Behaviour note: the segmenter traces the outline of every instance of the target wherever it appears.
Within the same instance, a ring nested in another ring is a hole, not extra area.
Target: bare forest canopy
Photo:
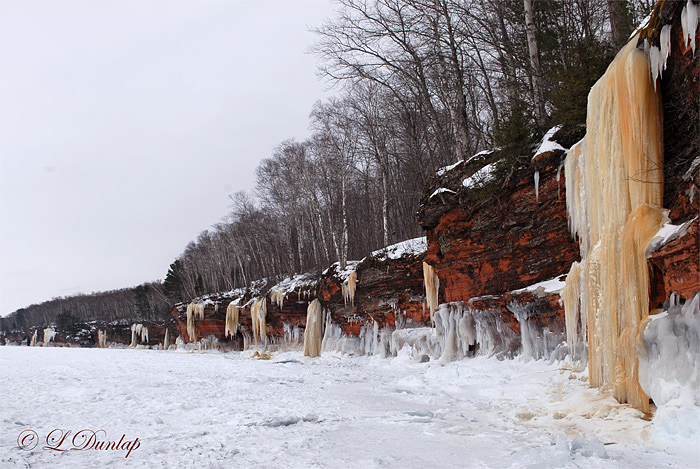
[[[54,298],[48,301],[19,309],[7,317],[0,318],[0,330],[5,331],[27,330],[31,327],[57,326],[63,331],[68,327],[93,321],[108,322],[116,321],[125,324],[130,324],[137,320],[145,320],[157,322],[162,322],[167,319],[171,305],[169,299],[164,296],[161,282],[144,283],[138,287],[88,294],[80,294],[75,296]]]
[[[153,307],[149,311],[162,317],[169,303],[185,301],[204,294],[246,286],[253,280],[321,269],[336,261],[344,266],[348,259],[358,259],[377,248],[421,234],[415,216],[425,183],[440,168],[487,149],[499,148],[498,156],[514,167],[528,164],[533,147],[550,127],[561,124],[580,137],[585,133],[586,103],[588,92],[638,23],[652,10],[652,0],[339,0],[336,14],[315,29],[317,41],[313,48],[320,60],[319,73],[337,85],[337,95],[314,105],[310,118],[311,137],[303,141],[285,140],[258,166],[255,192],[231,195],[231,211],[222,222],[199,235],[170,266],[163,284],[147,284]],[[140,311],[134,288],[115,292],[52,301],[20,310],[2,321],[3,330],[22,313],[37,325],[54,320],[61,311],[60,301],[76,301],[75,317],[118,317]],[[93,307],[99,297],[114,307]]]

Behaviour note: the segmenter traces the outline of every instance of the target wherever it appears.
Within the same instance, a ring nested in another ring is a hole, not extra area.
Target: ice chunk
[[[657,406],[663,406],[675,400],[681,400],[688,404],[700,406],[700,315],[698,311],[700,300],[700,292],[682,305],[671,304],[666,312],[651,316],[641,325],[642,337],[639,349],[639,381],[642,388],[654,401]]]

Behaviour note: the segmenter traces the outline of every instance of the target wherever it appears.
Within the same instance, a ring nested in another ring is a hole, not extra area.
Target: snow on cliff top
[[[271,291],[287,292],[294,291],[302,287],[311,285],[317,283],[318,275],[308,271],[307,273],[299,274],[286,278],[272,287]]]
[[[552,139],[555,134],[561,129],[561,124],[548,130],[545,134],[541,142],[532,159],[533,160],[537,159],[540,155],[554,151],[558,150],[565,151],[567,150],[557,142]]]
[[[470,176],[464,179],[462,182],[463,187],[468,188],[472,188],[480,186],[488,183],[492,181],[495,176],[495,172],[498,162],[494,162],[485,166]]]
[[[557,277],[530,285],[524,288],[512,291],[511,293],[517,293],[532,292],[537,295],[538,293],[543,294],[559,293],[563,289],[565,285],[565,281],[559,279],[564,276],[559,276]]]
[[[405,256],[415,256],[421,254],[427,250],[427,237],[418,237],[391,245],[376,251],[372,252],[371,256],[377,260],[398,259]]]
[[[326,275],[331,269],[336,269],[336,274],[334,275],[342,281],[345,281],[349,276],[355,270],[357,266],[361,261],[353,260],[355,261],[348,261],[344,270],[340,270],[340,262],[333,263],[330,267],[323,271],[322,275]]]

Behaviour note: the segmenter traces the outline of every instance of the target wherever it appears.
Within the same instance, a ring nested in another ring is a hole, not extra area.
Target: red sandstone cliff
[[[463,187],[462,182],[474,173],[475,165],[463,164],[433,179],[426,189],[419,212],[419,222],[427,232],[428,246],[426,262],[434,267],[440,281],[439,302],[462,302],[474,309],[497,314],[514,333],[520,333],[520,325],[513,307],[528,311],[528,318],[538,331],[548,329],[562,335],[564,330],[564,313],[557,294],[551,291],[513,292],[534,284],[566,275],[572,262],[579,259],[578,245],[571,238],[567,220],[563,170],[561,166],[563,151],[556,151],[540,156],[530,165],[513,170],[500,180],[497,176],[482,187]],[[454,192],[442,191],[443,197],[433,196],[442,187]],[[538,196],[536,196],[535,171],[539,175]]]
[[[336,263],[321,274],[305,274],[277,283],[271,281],[258,283],[251,288],[207,296],[193,301],[202,305],[204,309],[204,318],[193,318],[197,339],[213,337],[218,340],[219,346],[239,350],[253,343],[251,311],[254,301],[264,298],[266,302],[267,345],[301,345],[306,321],[308,304],[315,298],[319,298],[323,307],[330,315],[331,323],[339,326],[344,334],[358,336],[362,327],[376,322],[381,329],[386,326],[395,327],[398,316],[405,323],[416,325],[428,325],[429,313],[425,310],[422,265],[424,253],[409,250],[402,255],[380,251],[369,256],[359,263],[353,263],[342,273]],[[172,311],[180,337],[186,342],[192,342],[187,330],[187,304],[177,304]],[[225,335],[226,310],[231,302],[240,305],[238,333],[232,338]],[[343,283],[353,269],[357,276],[355,296],[346,302],[343,293]]]

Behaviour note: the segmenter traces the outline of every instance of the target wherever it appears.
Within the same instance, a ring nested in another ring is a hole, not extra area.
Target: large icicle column
[[[315,357],[320,356],[323,335],[324,317],[322,305],[318,299],[314,299],[309,305],[307,309],[307,315],[306,326],[304,334],[304,356]]]
[[[192,302],[188,304],[186,312],[187,322],[187,331],[190,342],[195,342],[198,340],[195,319],[203,320],[204,318],[205,307],[204,303],[196,303]]]
[[[239,327],[239,317],[240,309],[236,301],[232,301],[227,307],[225,325],[225,336],[233,338],[237,335]]]
[[[423,263],[424,282],[426,295],[426,302],[430,311],[431,322],[433,322],[433,317],[438,308],[439,278],[436,273],[434,267],[424,262]]]
[[[354,307],[354,298],[356,289],[357,277],[357,272],[353,270],[349,275],[347,279],[343,282],[342,287],[342,292],[344,299],[346,307],[349,303]]]
[[[103,348],[107,348],[107,331],[105,330],[99,330],[98,328],[98,347]]]
[[[128,348],[134,348],[138,346],[139,339],[142,344],[148,344],[149,340],[149,332],[147,327],[140,323],[138,324],[134,323],[131,327],[132,334],[131,343]]]
[[[568,335],[571,347],[581,351],[579,344],[587,332],[590,384],[611,391],[619,402],[627,402],[643,410],[648,410],[649,399],[639,386],[637,346],[641,323],[648,314],[649,296],[649,276],[645,252],[646,247],[665,219],[661,206],[663,191],[663,155],[662,110],[659,96],[655,90],[646,53],[636,47],[636,36],[620,51],[603,76],[591,89],[588,100],[586,137],[569,151],[565,162],[567,206],[572,232],[580,241],[581,262],[574,264],[568,277],[564,296]]]
[[[258,338],[266,346],[267,337],[266,316],[267,314],[266,297],[262,297],[254,302],[251,308],[251,313],[252,331],[255,345],[258,345]]]
[[[55,341],[54,340],[57,335],[56,331],[52,328],[45,328],[44,330],[43,343],[44,347],[47,347],[51,341]]]

